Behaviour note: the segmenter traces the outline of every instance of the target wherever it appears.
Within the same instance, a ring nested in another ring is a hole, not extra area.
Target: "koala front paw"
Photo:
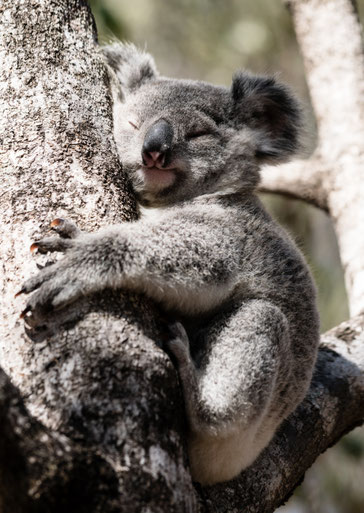
[[[52,229],[58,233],[59,237],[47,237],[34,242],[30,248],[32,252],[37,251],[41,253],[54,252],[61,252],[66,253],[65,257],[58,262],[45,267],[36,275],[24,282],[21,289],[16,295],[33,293],[30,297],[20,317],[24,319],[29,326],[34,327],[43,324],[53,311],[63,309],[81,297],[94,291],[95,273],[92,272],[92,255],[93,241],[89,240],[90,235],[84,235],[73,222],[63,219],[55,219],[51,224]]]
[[[75,223],[67,219],[57,218],[50,223],[51,229],[57,233],[60,237],[46,237],[33,243],[30,248],[32,253],[37,252],[41,253],[54,252],[63,252],[75,246],[74,242],[73,240],[79,237],[83,232],[79,229]]]
[[[44,268],[35,276],[26,281],[17,295],[24,293],[26,294],[34,292],[28,300],[25,308],[22,312],[20,318],[26,318],[28,324],[33,326],[43,322],[47,317],[51,313],[55,310],[64,308],[79,298],[83,294],[85,289],[84,284],[79,276],[79,270],[73,261],[65,257],[62,261]]]

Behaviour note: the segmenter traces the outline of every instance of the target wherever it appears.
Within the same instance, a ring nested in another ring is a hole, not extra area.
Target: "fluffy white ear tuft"
[[[301,140],[303,129],[302,109],[292,92],[284,85],[277,83],[273,77],[255,76],[245,72],[238,72],[233,78],[231,93],[233,103],[232,112],[232,118],[236,128],[249,127],[256,135],[256,155],[261,161],[272,163],[279,163],[287,160],[301,149],[302,144]]]
[[[158,77],[158,73],[154,61],[151,55],[140,50],[130,43],[121,43],[119,42],[102,48],[102,51],[106,58],[108,65],[114,70],[121,85],[123,93],[127,94],[137,89],[142,85]]]

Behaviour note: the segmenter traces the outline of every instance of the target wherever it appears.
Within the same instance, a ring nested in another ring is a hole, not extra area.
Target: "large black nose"
[[[148,167],[162,167],[167,165],[174,134],[173,128],[171,124],[164,120],[159,120],[150,127],[146,133],[142,149],[142,157],[144,165]]]

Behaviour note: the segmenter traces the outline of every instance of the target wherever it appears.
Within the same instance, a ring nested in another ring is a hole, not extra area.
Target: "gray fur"
[[[282,162],[296,152],[299,146],[301,118],[297,102],[286,87],[276,84],[274,79],[241,73],[234,78],[231,90],[201,82],[158,77],[149,57],[130,46],[119,45],[105,50],[110,65],[117,72],[123,87],[123,102],[115,101],[115,136],[123,164],[143,208],[141,219],[137,222],[108,227],[94,234],[84,234],[65,222],[57,229],[62,238],[36,242],[40,250],[65,252],[64,258],[27,281],[22,290],[27,293],[37,290],[30,296],[26,310],[31,326],[44,324],[50,311],[71,304],[80,297],[108,287],[132,289],[152,297],[176,321],[169,347],[178,365],[189,424],[189,454],[193,478],[205,485],[232,478],[253,462],[272,437],[280,424],[296,407],[306,394],[316,356],[319,330],[315,287],[302,256],[288,235],[268,215],[254,192],[259,180],[259,167],[263,162]],[[73,229],[67,235],[67,225]]]

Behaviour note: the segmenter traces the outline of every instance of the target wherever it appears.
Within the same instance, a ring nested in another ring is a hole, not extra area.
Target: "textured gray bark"
[[[8,476],[9,486],[2,486],[2,513],[33,511],[111,511],[195,511],[194,494],[184,455],[181,438],[182,410],[176,374],[167,356],[156,344],[161,338],[158,316],[151,305],[141,298],[107,292],[88,303],[79,303],[77,313],[84,318],[74,327],[45,341],[31,342],[24,332],[23,322],[18,319],[22,301],[13,297],[24,277],[36,273],[36,259],[30,257],[29,245],[36,235],[43,232],[56,215],[71,217],[91,231],[102,225],[135,218],[136,208],[120,169],[112,134],[112,118],[108,76],[96,46],[93,21],[86,3],[80,0],[4,0],[0,7],[0,53],[1,189],[0,226],[2,274],[1,280],[2,316],[0,342],[1,365],[19,389],[29,413],[20,407],[23,423],[12,403],[20,398],[4,376],[2,416],[10,421],[1,424],[1,473]],[[39,437],[39,455],[33,445]],[[63,473],[66,465],[70,475]]]
[[[164,334],[157,311],[142,298],[108,291],[76,307],[80,323],[46,340],[30,341],[18,317],[22,301],[13,297],[23,279],[36,271],[36,260],[29,256],[29,244],[58,215],[70,217],[90,231],[107,224],[135,218],[136,207],[123,178],[112,138],[111,100],[107,73],[95,45],[95,33],[89,10],[83,0],[3,0],[0,6],[0,161],[1,165],[0,256],[2,268],[0,346],[1,366],[12,379],[12,385],[4,372],[0,373],[0,510],[5,513],[74,511],[81,512],[192,512],[199,508],[186,466],[183,448],[182,408],[175,370],[158,344]],[[363,420],[364,402],[364,317],[358,316],[323,336],[315,377],[306,400],[286,422],[259,460],[235,481],[200,490],[201,509],[210,512],[271,512],[289,495],[317,456],[346,432]],[[354,313],[363,309],[363,294],[350,281],[362,273],[360,217],[364,215],[357,200],[360,172],[358,163],[364,152],[360,121],[363,94],[351,68],[363,57],[358,44],[350,50],[359,60],[347,65],[354,75],[350,81],[357,104],[343,106],[341,114],[324,123],[332,109],[317,110],[320,139],[342,144],[339,157],[329,159],[316,152],[317,161],[297,165],[293,178],[266,185],[267,190],[277,189],[301,197],[328,210],[334,216]],[[359,26],[348,0],[298,0],[290,2],[309,74],[322,64],[323,57],[316,60],[309,52],[331,46],[322,42],[331,35],[326,15],[342,7],[340,23],[357,35]],[[325,64],[329,84],[324,99],[335,92],[333,81],[340,65],[332,61],[333,71]],[[348,114],[346,126],[353,126],[353,138],[334,126]],[[309,81],[313,100],[323,78]],[[300,166],[307,166],[307,183],[300,173]],[[354,107],[359,109],[355,125],[351,119]],[[319,91],[314,107],[320,109]],[[350,150],[345,154],[343,147],[351,143]],[[349,217],[358,219],[348,227]],[[319,10],[321,4],[330,10]]]

